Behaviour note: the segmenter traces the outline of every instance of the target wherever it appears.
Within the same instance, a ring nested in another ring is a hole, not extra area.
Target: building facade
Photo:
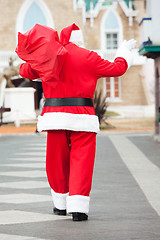
[[[154,59],[154,78],[153,82],[155,83],[155,133],[156,135],[160,135],[160,33],[159,29],[160,17],[159,11],[160,3],[158,0],[147,0],[146,3],[146,16],[141,19],[140,24],[140,32],[141,30],[140,39],[140,47],[139,51],[140,55],[146,56],[146,57],[150,59]]]
[[[14,52],[17,42],[17,32],[25,32],[37,23],[55,28],[59,33],[63,28],[75,22],[82,30],[86,49],[87,48],[96,51],[104,58],[113,61],[117,49],[124,39],[128,40],[134,37],[137,41],[137,49],[134,50],[134,59],[133,66],[129,69],[125,75],[119,78],[107,78],[98,80],[97,88],[103,92],[103,96],[107,96],[105,101],[109,102],[110,106],[147,106],[151,104],[151,95],[143,71],[144,67],[147,63],[147,59],[138,55],[138,46],[140,45],[139,20],[143,15],[145,11],[145,0],[140,1],[122,0],[113,1],[105,0],[39,0],[0,0],[0,9],[2,9],[0,17],[0,69],[2,70],[8,63],[10,55],[16,57]]]

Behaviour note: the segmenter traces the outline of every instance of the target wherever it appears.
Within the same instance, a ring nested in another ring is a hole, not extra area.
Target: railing
[[[109,50],[105,50],[101,53],[103,54],[103,58],[109,60],[110,61],[114,61],[114,60],[116,53],[117,50],[111,50],[107,49]]]
[[[110,49],[103,50],[97,49],[99,50],[95,49],[97,50],[92,50],[98,53],[96,54],[99,54],[103,59],[111,61],[114,61],[115,56],[116,52],[116,50],[108,50]]]
[[[112,62],[114,61],[116,53],[117,50],[93,50],[96,52],[104,59]],[[147,59],[148,58],[139,55],[138,50],[140,49],[134,49],[133,51],[132,49],[133,55],[133,64],[134,66],[138,65],[142,65],[146,63]]]
[[[2,71],[5,66],[6,68],[9,64],[9,60],[11,56],[14,60],[15,58],[14,65],[17,65],[21,63],[22,62],[18,57],[14,51],[0,51],[0,71]],[[95,50],[101,57],[110,61],[114,61],[114,60],[116,53],[116,49],[114,50],[104,50],[98,49],[100,50]],[[146,58],[142,56],[139,56],[138,51],[138,49],[134,49],[133,52],[134,56],[134,60],[133,64],[135,65],[139,65],[144,64],[146,60],[145,60]]]

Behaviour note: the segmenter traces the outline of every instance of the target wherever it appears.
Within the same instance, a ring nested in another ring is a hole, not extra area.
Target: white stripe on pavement
[[[45,146],[43,147],[44,146],[40,147],[30,146],[31,147],[27,146],[29,147],[23,147],[19,150],[31,151],[29,150],[34,151],[40,151],[41,153],[41,151],[45,152],[46,151],[46,147]]]
[[[43,151],[40,152],[40,151],[36,152],[17,152],[14,154],[12,155],[15,156],[23,155],[28,156],[32,155],[36,156],[45,157],[46,155],[47,154]]]
[[[16,210],[10,210],[8,211],[0,211],[0,224],[4,225],[9,224],[27,223],[35,222],[52,221],[66,219],[70,217],[68,216],[59,216],[52,214],[43,214],[32,212],[28,212]]]
[[[31,161],[44,162],[45,161],[45,157],[38,157],[40,158],[34,157],[23,157],[17,156],[19,157],[14,157],[8,158],[8,160],[19,161]]]
[[[25,168],[43,168],[41,169],[45,170],[46,166],[45,162],[39,163],[34,163],[28,162],[30,163],[22,163],[16,164],[18,163],[14,164],[1,164],[1,167],[4,167],[2,166],[7,167],[5,166],[9,167],[13,167],[20,168],[18,167]]]
[[[15,194],[10,194],[0,195],[0,202],[3,203],[20,204],[24,203],[45,202],[52,201],[52,197],[48,195],[42,195],[32,194],[22,193],[19,193]]]
[[[17,235],[13,234],[15,235],[7,234],[0,234],[0,239],[3,240],[44,240],[46,239],[39,238],[35,237],[37,238],[34,237],[24,236]],[[54,240],[54,239],[55,238],[51,239]]]
[[[137,182],[151,205],[155,210],[158,214],[160,217],[160,169],[149,160],[134,144],[125,137],[123,136],[109,136],[110,139],[114,145],[121,157],[123,161],[126,165]]]
[[[32,146],[37,147],[42,147],[46,146],[46,141],[43,143],[35,143],[37,142],[32,143],[28,143],[22,146],[26,147],[24,146],[30,147],[34,147]]]
[[[0,172],[0,175],[3,176],[19,177],[32,178],[42,177],[46,177],[46,173],[45,170],[42,169],[42,172],[41,170],[31,171],[15,171],[9,172],[11,171],[7,172]]]
[[[19,181],[17,182],[10,182],[0,183],[0,187],[3,188],[19,189],[34,189],[45,188],[49,188],[49,185],[47,181]]]

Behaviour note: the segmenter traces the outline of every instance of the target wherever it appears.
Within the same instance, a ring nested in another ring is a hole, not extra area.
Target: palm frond
[[[104,118],[104,115],[107,109],[108,105],[108,103],[106,103],[106,95],[105,97],[101,96],[103,95],[102,91],[97,92],[97,89],[95,92],[94,98],[95,112],[98,117],[100,124],[101,122]]]

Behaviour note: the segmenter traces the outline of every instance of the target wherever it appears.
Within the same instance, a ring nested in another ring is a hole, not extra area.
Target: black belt
[[[45,101],[44,107],[53,106],[86,106],[93,107],[93,99],[87,98],[46,98]]]

